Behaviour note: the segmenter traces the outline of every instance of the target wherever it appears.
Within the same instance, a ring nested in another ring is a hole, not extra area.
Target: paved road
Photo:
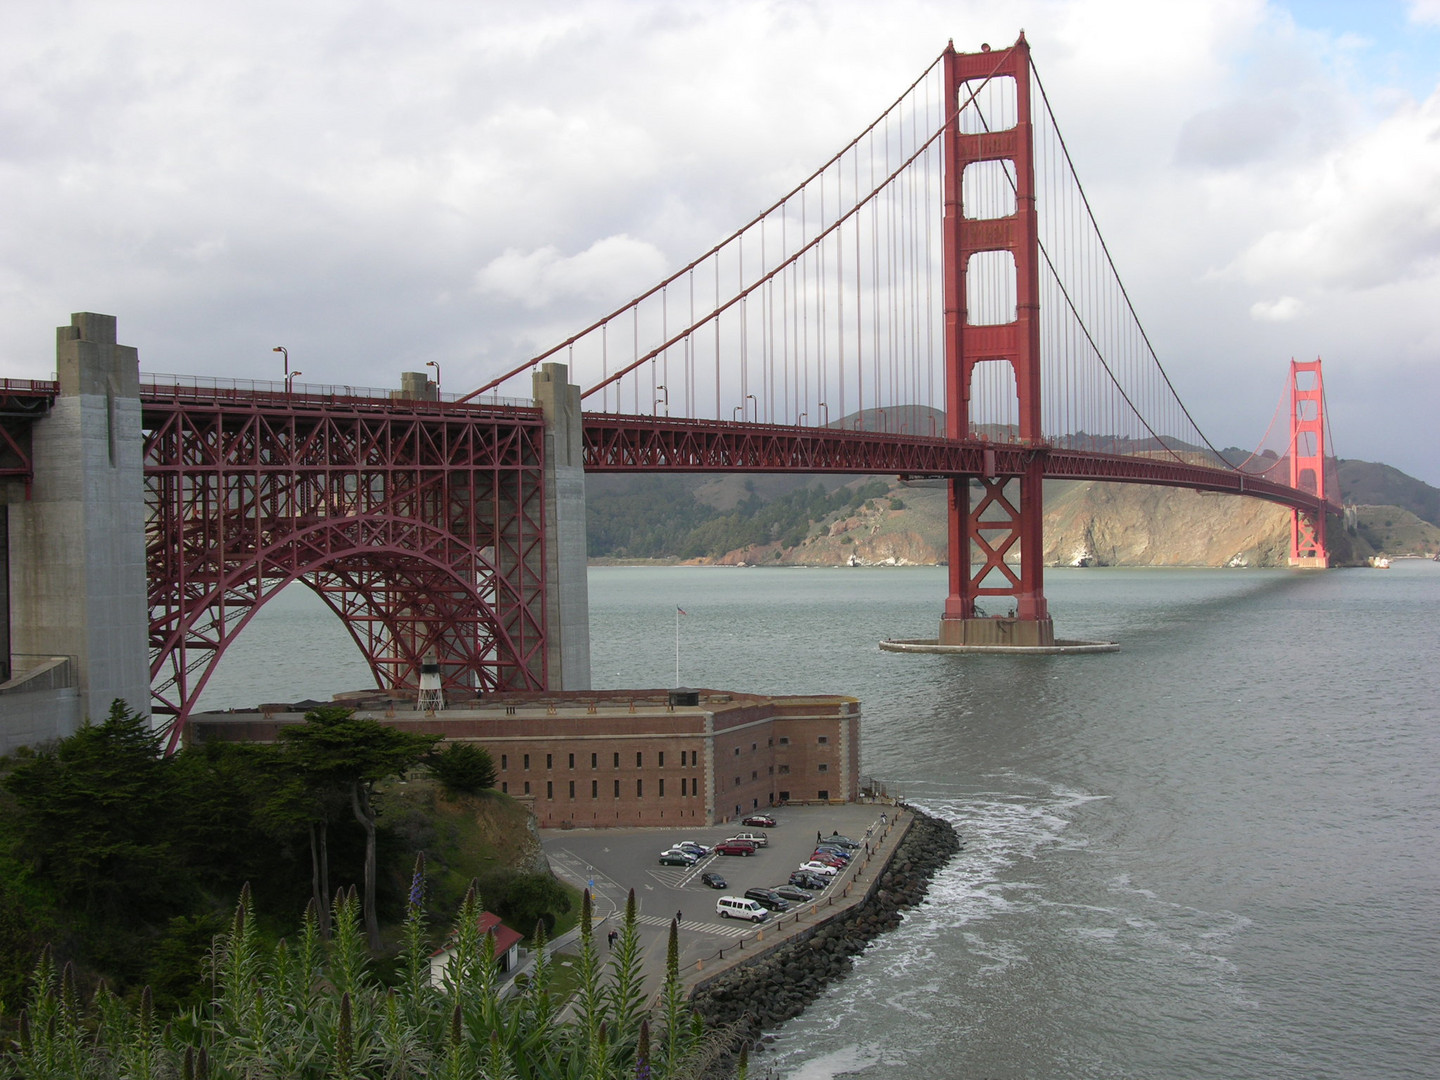
[[[746,888],[785,885],[790,872],[811,854],[818,834],[838,833],[875,846],[884,832],[880,814],[893,821],[895,808],[870,803],[838,806],[785,807],[771,812],[778,826],[766,830],[770,843],[752,856],[708,856],[692,867],[662,866],[658,860],[661,851],[687,838],[709,847],[740,831],[760,831],[736,824],[698,829],[691,827],[543,831],[541,840],[555,872],[573,884],[591,889],[595,913],[595,934],[602,956],[607,953],[606,934],[621,923],[629,889],[635,889],[645,957],[645,976],[653,995],[663,983],[668,931],[671,919],[680,913],[680,968],[692,981],[697,975],[697,961],[710,971],[716,963],[767,934],[773,939],[777,931],[774,918],[761,926],[718,917],[714,903],[720,895],[742,896]],[[720,872],[729,887],[716,891],[699,880],[704,871]],[[815,894],[823,910],[843,885]]]

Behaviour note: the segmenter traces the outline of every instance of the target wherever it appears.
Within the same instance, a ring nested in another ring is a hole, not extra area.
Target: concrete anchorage
[[[102,722],[116,698],[144,716],[150,713],[141,413],[137,349],[116,343],[116,317],[82,312],[56,331],[59,393],[50,412],[33,428],[34,479],[30,497],[8,507],[9,589],[12,653],[18,670],[40,657],[69,658],[71,686],[50,691],[46,702],[24,692],[0,698],[0,742],[11,746],[69,735],[87,720]]]
[[[569,384],[567,365],[545,362],[533,375],[533,396],[545,419],[544,439],[546,618],[547,681],[549,690],[590,690],[591,684],[589,636],[585,486],[583,463],[583,428],[579,386]]]

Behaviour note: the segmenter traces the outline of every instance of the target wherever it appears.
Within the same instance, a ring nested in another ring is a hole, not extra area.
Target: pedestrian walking
[[[683,915],[681,911],[677,910],[675,920],[678,926],[683,920]]]
[[[613,949],[615,946],[618,939],[618,931],[611,929],[607,936],[608,946]]]

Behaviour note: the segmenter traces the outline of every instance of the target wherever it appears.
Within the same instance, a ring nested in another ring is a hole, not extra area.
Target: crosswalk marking
[[[683,920],[680,925],[681,932],[700,932],[729,937],[741,937],[755,929],[757,924],[746,923],[740,924],[730,922],[715,924],[690,920]],[[668,929],[671,921],[669,917],[646,915],[637,915],[637,922],[643,925]]]

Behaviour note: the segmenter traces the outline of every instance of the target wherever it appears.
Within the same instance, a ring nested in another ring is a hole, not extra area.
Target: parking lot
[[[743,896],[747,888],[783,886],[793,870],[809,858],[819,836],[838,833],[874,847],[883,832],[882,813],[893,819],[894,807],[871,804],[784,807],[766,812],[776,819],[776,827],[764,829],[768,843],[749,856],[708,855],[688,867],[660,865],[660,853],[687,839],[709,848],[738,833],[762,831],[739,823],[698,829],[692,827],[583,830],[546,830],[541,840],[555,872],[579,887],[590,887],[595,905],[596,939],[604,953],[607,931],[620,925],[629,889],[635,890],[646,955],[646,975],[653,992],[663,977],[666,937],[671,919],[680,915],[681,970],[696,968],[696,961],[707,962],[737,944],[737,939],[758,937],[777,920],[773,917],[758,927],[752,923],[721,918],[716,912],[716,900],[722,896]],[[720,873],[727,883],[724,889],[711,888],[700,880],[705,872]],[[835,885],[813,894],[816,903],[828,908]]]

